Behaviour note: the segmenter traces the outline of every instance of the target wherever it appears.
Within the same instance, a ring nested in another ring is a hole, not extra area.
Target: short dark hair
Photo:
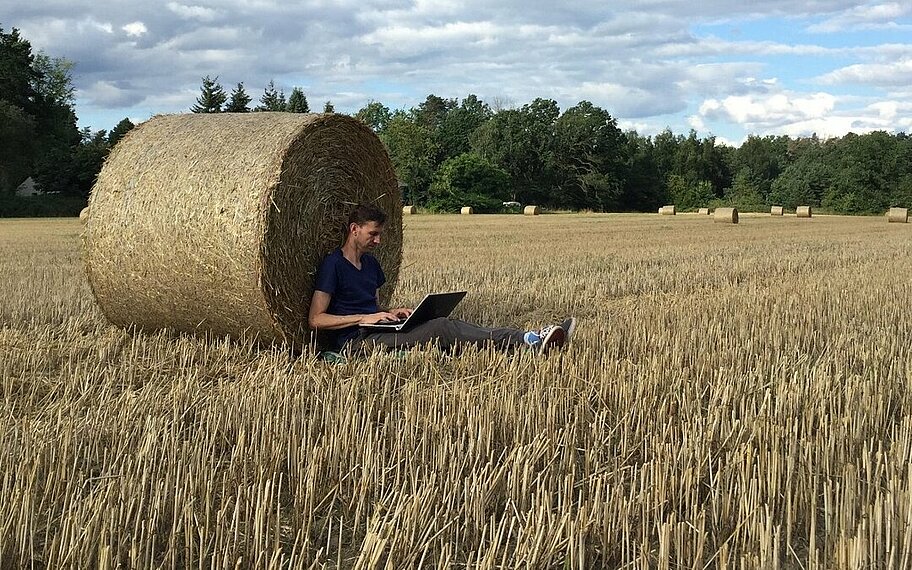
[[[346,233],[352,224],[362,225],[368,222],[375,222],[379,225],[384,225],[387,219],[387,214],[379,208],[369,205],[359,204],[350,212],[346,229]]]

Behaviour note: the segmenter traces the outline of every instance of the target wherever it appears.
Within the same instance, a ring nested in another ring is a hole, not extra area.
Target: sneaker
[[[538,333],[540,340],[535,347],[539,354],[543,354],[555,347],[559,348],[562,347],[566,339],[566,334],[561,325],[550,325],[541,329]]]
[[[575,331],[577,324],[577,319],[574,317],[569,317],[563,321],[560,326],[564,329],[565,333],[565,343],[570,341]]]

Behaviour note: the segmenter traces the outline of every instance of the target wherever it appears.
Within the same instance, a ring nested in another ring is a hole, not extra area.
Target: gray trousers
[[[369,350],[376,346],[380,346],[393,349],[405,349],[430,343],[444,350],[451,349],[459,344],[483,345],[489,343],[501,349],[509,349],[525,345],[523,337],[525,331],[511,328],[486,328],[462,321],[442,317],[431,320],[403,331],[370,331],[366,329],[346,344],[344,350],[352,353]]]

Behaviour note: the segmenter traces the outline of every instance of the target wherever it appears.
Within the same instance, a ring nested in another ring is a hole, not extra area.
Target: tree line
[[[676,134],[669,129],[651,137],[620,128],[609,112],[586,100],[562,111],[552,99],[537,98],[520,106],[492,105],[471,94],[460,100],[431,95],[411,109],[393,109],[373,100],[353,114],[377,134],[386,146],[403,190],[403,202],[436,211],[454,211],[467,204],[481,211],[501,211],[505,202],[539,205],[555,209],[606,211],[653,211],[662,204],[674,204],[680,209],[733,205],[745,210],[761,210],[775,204],[790,208],[805,204],[841,213],[878,213],[892,206],[912,207],[912,140],[904,133],[876,132],[822,140],[815,137],[751,136],[737,148],[718,143],[715,137]],[[71,74],[73,62],[33,52],[30,43],[15,29],[7,33],[0,26],[0,197],[11,194],[26,177],[32,176],[41,191],[86,198],[109,150],[134,126],[126,117],[109,132],[77,128]],[[199,95],[189,111],[202,113],[270,111],[311,112],[308,100],[302,88],[294,87],[288,96],[270,80],[254,108],[242,82],[227,93],[216,77],[203,77]],[[332,101],[325,101],[322,112],[334,112]]]

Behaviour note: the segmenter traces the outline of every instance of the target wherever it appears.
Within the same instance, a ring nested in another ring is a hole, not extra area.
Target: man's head
[[[361,251],[368,251],[380,244],[380,239],[387,216],[382,210],[373,206],[360,204],[353,209],[349,215],[345,240]]]

